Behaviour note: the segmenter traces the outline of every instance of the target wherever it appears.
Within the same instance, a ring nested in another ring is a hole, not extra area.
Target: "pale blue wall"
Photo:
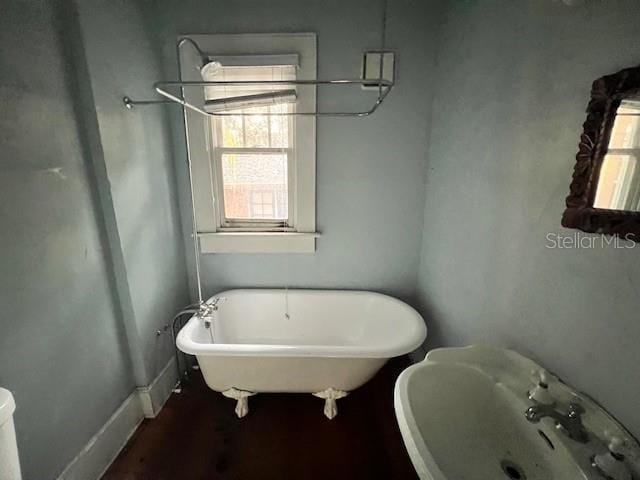
[[[0,231],[0,384],[13,392],[18,406],[15,419],[25,479],[52,479],[103,424],[134,387],[117,306],[113,296],[102,221],[94,195],[93,174],[79,133],[74,103],[68,82],[71,72],[60,37],[65,28],[61,20],[61,7],[47,2],[4,2],[0,19],[0,101],[3,113],[0,117],[0,217],[2,224]]]
[[[409,299],[415,291],[422,225],[423,195],[423,166],[426,150],[435,43],[434,36],[438,13],[438,1],[391,0],[389,4],[387,46],[397,50],[397,88],[374,117],[363,119],[319,118],[317,125],[317,228],[322,234],[315,253],[290,255],[230,254],[203,255],[204,292],[208,295],[230,287],[262,287],[275,286],[364,289],[381,291]],[[146,4],[159,41],[163,46],[167,78],[175,77],[175,39],[179,34],[205,33],[316,32],[318,36],[318,76],[325,78],[359,77],[362,51],[380,47],[381,3],[367,0],[313,1],[276,0],[267,2],[244,0],[234,2],[193,0],[178,3],[168,0]],[[319,109],[343,108],[363,93],[358,89],[346,91],[331,87],[319,89],[318,97]],[[184,157],[181,113],[173,109],[178,159]],[[184,218],[189,219],[184,164],[179,160]]]
[[[430,329],[429,345],[458,345],[484,343],[511,347],[531,356],[596,398],[639,436],[640,420],[637,409],[640,392],[640,331],[639,250],[550,250],[545,248],[547,232],[572,233],[559,227],[592,80],[640,62],[640,9],[637,1],[589,1],[573,9],[552,1],[496,1],[449,1],[438,49],[437,91],[433,106],[433,126],[428,156],[424,226],[419,289],[422,309]]]
[[[2,2],[0,21],[0,223],[0,385],[13,391],[17,404],[15,422],[25,480],[54,479],[104,424],[137,385],[146,385],[171,356],[171,340],[156,337],[155,332],[187,299],[184,253],[175,192],[173,166],[164,116],[125,111],[119,98],[125,93],[136,95],[158,76],[155,52],[149,47],[137,7],[130,2],[81,1],[82,26],[72,0]]]
[[[173,354],[174,349],[170,335],[156,336],[156,330],[166,324],[180,308],[189,303],[184,251],[176,191],[175,167],[171,144],[166,107],[156,106],[127,109],[123,107],[122,98],[125,94],[133,98],[150,98],[149,88],[160,76],[158,53],[147,34],[142,12],[129,0],[82,0],[79,5],[87,61],[107,175],[112,187],[113,202],[126,274],[130,291],[132,311],[138,332],[148,382],[156,376]]]

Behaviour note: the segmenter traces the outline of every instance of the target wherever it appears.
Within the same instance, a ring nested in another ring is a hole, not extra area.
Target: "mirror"
[[[591,98],[587,108],[587,118],[583,125],[583,132],[580,138],[572,182],[562,221],[563,226],[589,232],[616,235],[635,241],[640,241],[640,65],[598,79],[592,84]]]

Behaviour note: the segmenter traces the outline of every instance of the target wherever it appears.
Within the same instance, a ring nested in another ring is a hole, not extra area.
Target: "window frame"
[[[187,109],[185,116],[187,143],[192,163],[193,197],[201,253],[229,253],[233,252],[258,253],[315,252],[316,225],[315,206],[316,121],[314,116],[292,116],[294,143],[290,147],[296,154],[288,156],[289,224],[284,226],[281,222],[267,223],[263,221],[228,222],[223,216],[223,209],[219,202],[223,202],[221,172],[222,146],[214,149],[212,119]],[[289,34],[229,34],[189,35],[210,58],[282,55],[297,55],[299,62],[296,79],[316,79],[316,35],[312,33],[294,33]],[[184,44],[180,52],[180,61],[183,81],[202,80],[200,69],[202,61],[191,45]],[[306,86],[298,89],[298,100],[296,108],[302,111],[314,111],[316,107],[316,86]],[[202,104],[204,97],[204,89],[186,88],[183,93],[187,101]],[[249,153],[249,149],[242,148],[240,153]],[[266,148],[257,148],[262,153],[266,153]],[[287,149],[275,148],[280,151]]]

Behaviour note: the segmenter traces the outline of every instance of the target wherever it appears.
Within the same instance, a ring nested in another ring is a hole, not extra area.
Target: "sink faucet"
[[[581,443],[587,443],[589,439],[589,435],[582,421],[582,416],[585,412],[584,407],[576,403],[570,403],[567,407],[565,412],[558,409],[555,404],[546,404],[536,403],[528,408],[525,412],[525,418],[532,423],[538,423],[543,417],[551,417],[555,422],[557,428],[565,433],[570,438]]]

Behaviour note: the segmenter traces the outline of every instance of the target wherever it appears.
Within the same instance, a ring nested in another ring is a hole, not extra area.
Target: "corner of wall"
[[[178,379],[175,360],[173,357],[164,367],[160,373],[149,386],[140,387],[132,392],[71,462],[70,462],[56,480],[98,480],[104,473],[115,459],[145,418],[155,418],[171,395]]]

